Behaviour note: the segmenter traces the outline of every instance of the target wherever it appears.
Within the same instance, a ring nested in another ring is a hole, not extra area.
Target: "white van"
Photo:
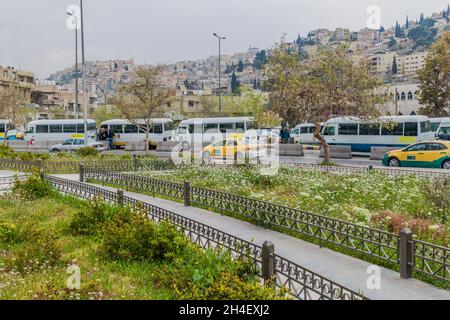
[[[116,147],[122,147],[126,146],[128,142],[140,142],[145,141],[146,136],[145,120],[137,120],[133,123],[127,120],[121,119],[115,119],[103,122],[100,126],[100,130],[107,129],[108,131],[113,130],[115,135],[113,141],[113,145]],[[173,133],[173,123],[171,119],[161,118],[163,119],[151,119],[151,126],[149,134],[150,145],[157,145],[158,142],[171,140],[170,139]]]
[[[391,116],[387,117],[381,117],[371,122],[364,121],[355,117],[347,117],[333,118],[326,123],[322,133],[329,145],[342,145],[351,146],[353,152],[371,152],[371,147],[395,147],[402,148],[417,142],[435,140],[435,133],[431,131],[430,121],[428,117],[424,116]]]
[[[71,119],[69,120],[43,120],[33,121],[27,124],[25,139],[27,141],[33,140],[38,141],[64,141],[68,139],[80,138],[84,138],[84,119]],[[87,119],[87,131],[88,139],[95,140],[96,138],[96,122],[91,119]]]
[[[311,123],[305,123],[307,124],[302,124],[295,127],[294,132],[294,143],[299,144],[319,144],[320,142],[314,137],[315,125]],[[321,131],[323,128],[325,123],[321,123]]]
[[[254,120],[252,117],[226,117],[222,118],[202,118],[190,119],[182,121],[175,133],[174,140],[180,143],[182,148],[185,150],[189,150],[192,144],[203,146],[201,145],[209,144],[232,137],[245,136],[245,132],[252,129]]]

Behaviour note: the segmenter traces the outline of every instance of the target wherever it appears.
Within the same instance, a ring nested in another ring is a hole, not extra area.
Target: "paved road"
[[[181,204],[170,201],[130,192],[124,192],[128,196],[149,203],[184,216],[259,245],[268,240],[274,242],[278,254],[296,263],[357,292],[361,291],[368,299],[405,300],[450,300],[450,291],[439,289],[429,284],[414,279],[402,280],[398,273],[385,268],[381,268],[381,290],[369,290],[366,285],[368,276],[367,269],[371,264],[367,262],[326,249],[322,249],[317,246],[275,231],[267,230],[243,221],[221,215],[205,210],[192,207],[185,207]],[[78,175],[54,175],[59,177],[78,181]],[[118,189],[107,187],[101,187],[114,192]]]

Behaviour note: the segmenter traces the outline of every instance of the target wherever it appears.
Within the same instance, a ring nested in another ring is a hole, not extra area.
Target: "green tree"
[[[237,72],[243,72],[245,67],[245,65],[243,61],[241,60],[240,60],[237,67]]]
[[[96,120],[97,124],[99,124],[105,121],[120,118],[122,117],[122,114],[115,105],[101,105],[96,108],[93,114],[94,119]]]
[[[237,78],[236,73],[235,75],[234,71],[231,77],[231,90],[234,95],[239,95],[240,91],[240,83]]]
[[[325,139],[321,134],[320,124],[334,116],[349,116],[372,117],[380,115],[380,107],[385,102],[384,97],[375,94],[375,89],[381,85],[380,81],[371,77],[368,60],[355,60],[351,55],[347,46],[342,45],[334,49],[323,49],[311,59],[305,62],[300,61],[297,54],[292,54],[280,48],[276,48],[271,56],[266,72],[267,84],[270,89],[269,109],[279,113],[285,122],[294,123],[299,120],[309,121],[317,125],[314,135],[320,142],[324,150],[326,163],[330,160],[329,147]]]
[[[420,113],[437,117],[446,116],[450,115],[450,31],[446,31],[442,36],[433,46],[429,55],[426,59],[425,67],[417,72],[420,82],[421,80],[419,102],[426,106],[420,109]]]
[[[131,122],[145,132],[146,138],[146,152],[149,152],[149,145],[150,141],[149,136],[152,126],[152,122],[155,112],[161,111],[162,106],[168,103],[172,94],[171,90],[163,87],[160,80],[161,74],[165,67],[163,66],[143,66],[136,69],[133,79],[130,82],[120,85],[114,99],[114,103],[123,115]]]
[[[393,62],[391,70],[393,75],[399,74],[398,73],[398,67],[396,59],[396,58],[394,55]]]
[[[395,46],[397,43],[397,42],[394,37],[391,37],[390,42],[389,40],[389,45],[387,46],[391,47]]]
[[[260,71],[267,62],[267,59],[266,50],[259,51],[261,52],[256,53],[255,59],[253,65],[254,68]]]

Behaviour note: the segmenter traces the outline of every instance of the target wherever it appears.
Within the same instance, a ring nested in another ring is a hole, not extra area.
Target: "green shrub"
[[[262,285],[258,282],[256,280],[252,281],[245,280],[234,274],[226,272],[223,272],[203,293],[196,287],[192,285],[185,294],[181,294],[179,298],[182,299],[192,299],[199,300],[197,299],[214,300],[285,300],[289,299],[288,292],[286,289],[278,291],[272,287],[267,285]]]
[[[0,243],[11,243],[15,241],[17,237],[17,226],[13,224],[5,222],[0,222]]]
[[[77,155],[81,157],[96,157],[99,155],[99,151],[96,149],[92,147],[85,147],[78,149],[76,152]]]
[[[17,155],[12,148],[6,145],[2,144],[0,144],[0,158],[4,158],[15,159]]]
[[[13,189],[13,193],[18,195],[25,200],[30,201],[42,198],[49,196],[52,192],[52,188],[48,182],[42,180],[38,171],[35,171],[27,180],[23,181],[16,179]]]
[[[101,227],[103,223],[117,211],[117,207],[113,207],[103,202],[97,196],[94,200],[87,205],[81,210],[77,212],[70,223],[69,227],[73,235],[93,235],[97,234]]]
[[[56,234],[50,231],[35,229],[27,229],[19,235],[24,244],[13,251],[14,254],[5,261],[6,266],[21,273],[28,273],[54,267],[61,264],[61,245],[57,242],[58,238]]]
[[[146,217],[135,212],[126,211],[122,211],[114,215],[111,220],[105,222],[102,227],[101,232],[101,245],[102,251],[109,259],[129,261],[158,260],[156,261],[172,260],[181,255],[191,246],[190,242],[173,226],[167,223],[155,224]]]

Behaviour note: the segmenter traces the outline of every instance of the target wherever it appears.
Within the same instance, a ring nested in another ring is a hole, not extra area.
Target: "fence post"
[[[124,191],[119,189],[118,191],[117,189],[117,194],[118,204],[121,206],[125,205],[124,204]]]
[[[400,276],[404,279],[408,279],[412,277],[413,263],[414,258],[413,247],[413,239],[411,230],[409,228],[405,228],[401,230],[399,237],[400,237],[399,249],[400,269]]]
[[[184,206],[189,207],[190,205],[191,200],[190,197],[190,183],[189,181],[185,181],[184,184],[184,191],[183,195],[184,199]]]
[[[262,248],[262,276],[264,280],[265,283],[269,283],[272,281],[275,274],[275,260],[274,258],[275,248],[273,243],[269,241],[265,241]]]
[[[80,164],[79,169],[80,175],[79,180],[80,182],[84,182],[85,180],[85,166],[82,164]]]
[[[133,157],[133,165],[134,171],[137,171],[138,169],[138,165],[139,165],[137,156],[134,154]]]

